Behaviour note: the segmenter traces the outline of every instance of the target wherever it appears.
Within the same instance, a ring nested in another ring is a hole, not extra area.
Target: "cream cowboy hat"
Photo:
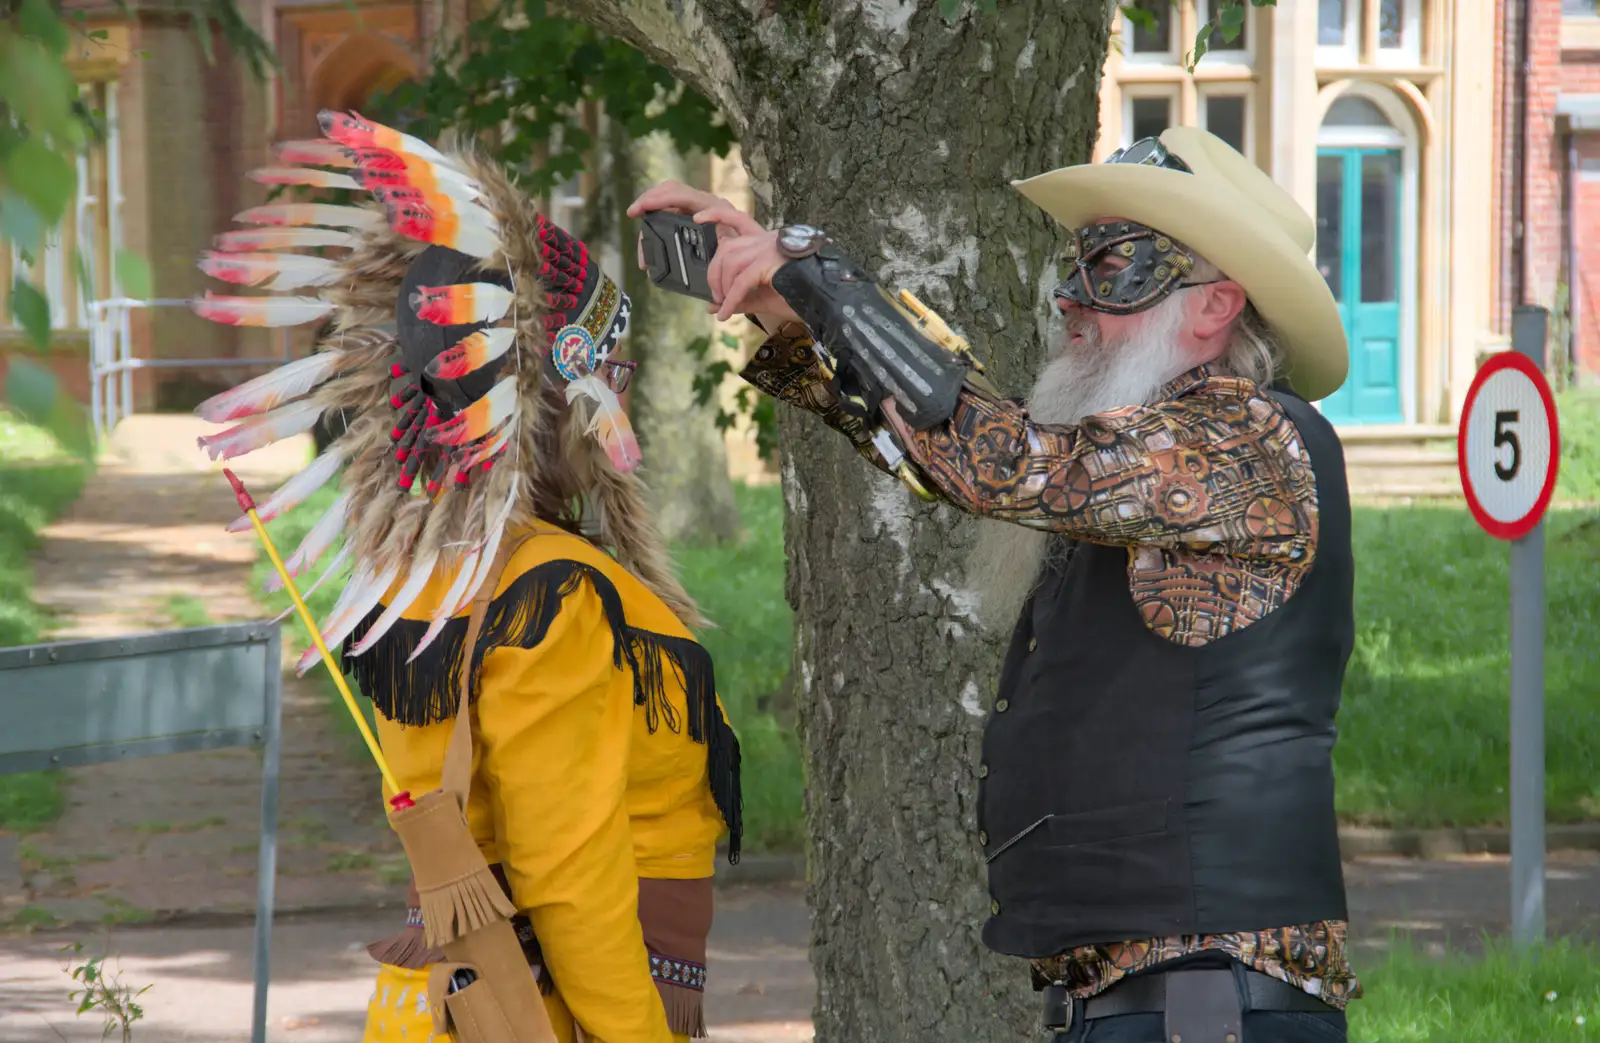
[[[1189,246],[1244,288],[1259,313],[1279,337],[1287,367],[1286,378],[1293,390],[1309,402],[1325,398],[1343,385],[1348,369],[1347,338],[1334,297],[1308,256],[1316,236],[1313,220],[1297,202],[1267,174],[1215,135],[1192,127],[1174,127],[1160,135],[1160,144],[1193,172],[1127,162],[1074,165],[1011,184],[1065,227],[1076,228],[1112,216],[1144,224]]]

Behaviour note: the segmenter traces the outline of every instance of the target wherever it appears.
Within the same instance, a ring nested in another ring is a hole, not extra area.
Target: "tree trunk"
[[[697,404],[692,382],[706,364],[685,349],[692,341],[713,336],[713,323],[702,301],[656,290],[632,261],[638,225],[622,213],[644,187],[668,178],[700,184],[693,172],[705,162],[680,155],[667,135],[658,133],[630,143],[621,133],[614,136],[614,179],[618,192],[617,209],[624,232],[624,281],[632,302],[628,355],[640,363],[630,387],[630,408],[644,456],[644,473],[656,504],[656,521],[665,538],[672,542],[719,543],[735,538],[742,529],[729,475],[723,431],[716,424],[718,408],[715,398],[704,405]]]
[[[795,672],[807,771],[813,958],[820,990],[815,1014],[818,1042],[1019,1040],[1037,1032],[1037,1010],[1023,963],[987,954],[978,935],[988,907],[974,824],[979,731],[992,693],[1001,645],[975,633],[960,575],[971,524],[949,508],[923,506],[905,487],[873,470],[811,417],[785,410],[781,429],[791,602],[797,613]],[[1050,221],[1007,186],[1009,181],[1088,159],[1096,133],[1098,80],[1109,42],[1107,0],[1004,0],[993,13],[966,6],[949,26],[930,0],[585,0],[571,13],[626,37],[713,98],[738,133],[764,220],[806,221],[827,229],[888,287],[910,289],[967,335],[1003,386],[1023,388],[1042,357],[1040,335],[1060,241]]]

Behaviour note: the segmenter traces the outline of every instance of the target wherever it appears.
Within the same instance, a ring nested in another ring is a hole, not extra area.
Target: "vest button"
[[[1030,637],[1028,644],[1028,650],[1031,652],[1035,651],[1037,647],[1037,637]]]
[[[995,712],[1002,713],[1006,712],[1009,707],[1009,700],[1002,698],[995,703]]]
[[[996,901],[991,901],[990,910],[991,908],[991,914],[998,915],[1000,911],[1000,904]]]
[[[988,842],[988,836],[986,831],[980,830],[978,836],[981,845],[987,846]]]
[[[989,767],[985,764],[980,764],[977,775],[981,779],[987,778],[989,774]]]

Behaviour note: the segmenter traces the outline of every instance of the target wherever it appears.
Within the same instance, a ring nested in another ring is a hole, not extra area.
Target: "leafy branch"
[[[77,1014],[81,1016],[98,1008],[105,1020],[102,1041],[115,1032],[120,1032],[121,1043],[129,1043],[132,1037],[133,1025],[144,1017],[143,1007],[136,1001],[153,986],[148,985],[136,991],[121,982],[119,974],[108,976],[103,967],[105,957],[93,957],[82,963],[75,962],[83,949],[82,943],[74,943],[61,950],[72,955],[65,969],[83,988],[69,992],[69,999],[78,1002]]]
[[[1215,0],[1215,12],[1212,19],[1198,29],[1193,49],[1185,54],[1184,62],[1187,71],[1192,74],[1198,63],[1211,48],[1211,40],[1219,36],[1224,43],[1235,43],[1243,30],[1247,13],[1246,0]],[[1119,10],[1126,20],[1150,32],[1158,32],[1160,25],[1155,8],[1166,6],[1176,8],[1180,0],[1129,0],[1119,3]],[[1259,8],[1276,6],[1277,0],[1249,0],[1249,5]]]
[[[499,161],[515,173],[524,187],[535,194],[548,193],[583,170],[596,143],[581,117],[585,102],[599,103],[608,118],[634,139],[659,131],[667,132],[680,150],[726,154],[734,136],[712,104],[634,48],[585,24],[550,14],[546,0],[501,0],[487,15],[474,21],[461,36],[442,48],[422,81],[403,83],[380,99],[374,108],[387,120],[426,140],[451,127],[481,137]]]

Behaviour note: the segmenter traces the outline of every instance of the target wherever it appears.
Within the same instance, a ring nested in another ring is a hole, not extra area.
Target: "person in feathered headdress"
[[[235,326],[283,326],[333,320],[315,353],[202,403],[197,412],[212,422],[244,421],[200,443],[223,460],[312,428],[326,412],[343,414],[345,433],[259,507],[268,522],[335,480],[342,491],[286,562],[291,574],[306,574],[338,545],[313,587],[350,573],[321,633],[375,705],[378,737],[402,788],[436,790],[459,696],[455,681],[468,662],[476,773],[466,813],[475,838],[511,897],[559,1039],[658,1040],[705,1035],[701,1009],[715,846],[726,831],[730,862],[737,859],[741,831],[738,745],[716,696],[711,660],[690,632],[704,621],[679,583],[643,505],[638,446],[619,399],[632,367],[612,357],[628,321],[629,301],[580,241],[544,218],[496,166],[466,147],[440,149],[352,114],[322,113],[324,139],[280,145],[281,166],[253,172],[259,182],[369,191],[378,205],[274,204],[246,211],[200,263],[206,273],[235,284],[312,293],[298,296],[206,296],[193,303],[199,315]],[[381,963],[365,1039],[427,1038],[426,967],[438,960],[419,932],[428,900],[414,889],[407,929],[371,949]],[[483,586],[492,592],[479,636],[469,649],[467,611]]]

